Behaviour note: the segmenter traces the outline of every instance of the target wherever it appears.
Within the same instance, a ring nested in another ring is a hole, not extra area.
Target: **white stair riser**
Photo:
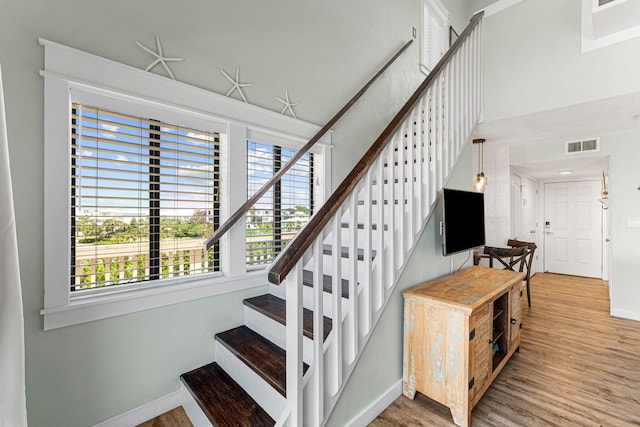
[[[251,329],[264,337],[286,351],[286,326],[275,320],[259,312],[248,306],[244,306],[244,324]],[[303,335],[303,361],[311,366],[313,358],[313,345],[312,340]]]
[[[286,399],[276,390],[272,387],[261,377],[232,353],[220,342],[216,341],[216,362],[247,392],[272,418],[277,419],[279,418],[286,405]]]
[[[199,405],[196,401],[191,393],[182,385],[183,390],[183,394],[185,397],[183,407],[189,418],[194,427],[214,427],[212,423],[208,419],[206,415],[202,410]]]
[[[314,309],[313,288],[303,285],[303,307],[312,310]],[[333,318],[332,300],[332,293],[323,292],[323,315],[330,318]],[[269,288],[269,292],[274,295],[286,300],[286,293],[283,286],[279,286],[270,284]],[[342,297],[342,311],[344,313],[348,300]]]

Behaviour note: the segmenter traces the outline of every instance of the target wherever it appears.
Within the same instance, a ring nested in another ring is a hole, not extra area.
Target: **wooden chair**
[[[498,261],[502,265],[505,270],[524,272],[525,260],[528,252],[526,247],[508,248],[485,246],[484,249],[484,254],[489,254],[489,266],[493,268],[494,259]]]
[[[523,247],[527,248],[528,252],[525,262],[526,270],[526,288],[527,294],[528,306],[531,307],[530,294],[530,282],[531,270],[533,258],[537,246],[534,242],[518,241],[520,240],[511,239],[506,243],[513,248],[519,248]]]

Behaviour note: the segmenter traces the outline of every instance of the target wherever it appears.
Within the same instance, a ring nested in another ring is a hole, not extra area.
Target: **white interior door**
[[[549,272],[572,275],[601,278],[602,274],[602,210],[598,201],[601,185],[600,181],[584,181],[580,182],[545,183],[545,221],[544,225],[545,235],[545,270]]]

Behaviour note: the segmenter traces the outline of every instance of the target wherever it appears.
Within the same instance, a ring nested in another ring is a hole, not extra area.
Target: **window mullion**
[[[160,126],[154,125],[149,125],[150,130],[149,139],[149,237],[149,280],[156,280],[160,278],[160,266],[161,262],[160,245],[161,236],[160,223],[160,150],[160,137],[159,133],[154,133],[151,131],[160,131]]]
[[[282,192],[282,180],[278,180],[274,185],[273,192],[273,247],[275,253],[280,253],[282,246],[282,202],[281,198]],[[281,146],[274,146],[273,151],[273,171],[274,175],[278,173],[282,166],[281,151]]]

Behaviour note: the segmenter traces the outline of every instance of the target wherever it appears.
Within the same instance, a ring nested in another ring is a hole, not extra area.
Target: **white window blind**
[[[248,266],[267,264],[273,261],[278,254],[295,235],[308,221],[313,212],[313,153],[306,153],[297,162],[248,212],[246,221],[247,251],[246,261]],[[252,197],[262,186],[296,154],[296,150],[271,144],[247,140],[247,172],[248,198]]]
[[[87,289],[149,283],[159,280],[219,271],[219,252],[217,246],[205,252],[201,244],[219,224],[219,134],[74,103],[72,107],[71,176],[71,261],[70,266],[71,292],[78,294]]]
[[[428,0],[424,0],[422,39],[422,64],[426,72],[430,72],[435,66],[441,58],[446,50],[447,34],[447,19],[443,12],[439,10],[439,7],[435,5]]]

